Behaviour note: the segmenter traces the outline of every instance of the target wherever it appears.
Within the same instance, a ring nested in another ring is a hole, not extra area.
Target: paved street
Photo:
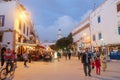
[[[101,72],[101,75],[96,75],[94,69],[92,72],[92,77],[85,77],[83,71],[82,65],[80,61],[77,60],[77,58],[72,58],[72,60],[68,60],[66,61],[63,57],[59,63],[56,59],[54,62],[33,62],[28,64],[29,66],[29,68],[25,68],[23,65],[23,62],[19,62],[18,65],[18,67],[15,73],[14,79],[12,80],[120,80],[120,62],[116,62],[116,61],[108,63],[108,68],[106,72]]]

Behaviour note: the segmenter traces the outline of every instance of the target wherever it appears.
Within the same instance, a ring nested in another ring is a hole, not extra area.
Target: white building
[[[0,4],[0,46],[3,47],[8,47],[12,49],[13,51],[13,49],[21,53],[23,53],[24,50],[25,52],[24,47],[24,46],[28,47],[33,45],[34,44],[35,46],[36,40],[36,35],[33,28],[34,25],[33,24],[29,13],[22,4],[21,4],[17,1],[14,0],[10,1],[1,1]]]
[[[90,45],[90,22],[89,17],[87,18],[83,21],[72,31],[74,43],[75,41],[77,43],[77,47],[85,47],[83,46],[88,47],[90,47],[91,43]]]
[[[96,46],[111,45],[120,44],[120,0],[106,0],[105,2],[94,11],[92,12],[90,16],[91,26],[91,30],[92,36],[91,34],[92,39],[91,42],[92,40],[92,45],[96,47]]]
[[[120,43],[120,0],[106,0],[106,1],[93,11],[92,12],[89,16],[91,18],[89,19],[90,27],[89,25],[90,29],[90,32],[86,33],[91,35],[90,38],[91,46],[94,47],[109,46],[107,47],[114,45],[119,45]],[[81,32],[85,32],[87,31],[83,29],[84,30],[80,31],[78,30],[82,29],[82,25],[81,23],[77,28],[72,31],[74,39],[74,41],[79,40],[81,39],[79,38],[83,36],[79,35],[83,33]],[[87,21],[83,22],[85,23],[86,22],[87,24]],[[76,33],[78,34],[73,34]],[[86,47],[85,45],[84,47]],[[80,32],[77,32],[78,31]]]

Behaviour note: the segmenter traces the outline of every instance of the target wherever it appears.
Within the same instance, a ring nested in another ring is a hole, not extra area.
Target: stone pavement
[[[92,74],[91,72],[92,77],[85,77],[83,71],[83,67],[80,61],[76,58],[72,58],[72,60],[66,60],[63,58],[62,58],[59,63],[56,59],[54,62],[34,62],[27,64],[30,66],[28,67],[27,68],[23,66],[23,62],[18,62],[18,67],[15,72],[15,75],[11,77],[14,77],[13,80],[120,80],[120,62],[116,61],[113,61],[108,63],[108,67],[106,72],[101,71],[101,75],[97,75],[95,74],[95,70],[92,70]]]

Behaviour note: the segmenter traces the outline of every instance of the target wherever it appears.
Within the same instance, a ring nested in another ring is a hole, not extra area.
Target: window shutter
[[[118,27],[118,33],[120,36],[120,27]]]
[[[2,17],[2,26],[4,26],[5,18],[4,14]]]

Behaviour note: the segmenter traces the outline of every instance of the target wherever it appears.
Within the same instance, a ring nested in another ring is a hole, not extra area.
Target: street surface
[[[18,67],[15,72],[15,74],[13,80],[120,80],[120,62],[114,61],[108,63],[108,67],[106,72],[101,71],[101,75],[97,75],[95,74],[95,70],[92,70],[92,74],[91,72],[92,77],[86,77],[84,76],[82,63],[78,60],[76,60],[78,59],[74,57],[73,56],[71,60],[66,60],[65,61],[64,56],[60,61],[59,63],[56,59],[54,62],[36,62],[28,63],[28,66],[30,67],[24,67],[23,62],[18,62]]]

